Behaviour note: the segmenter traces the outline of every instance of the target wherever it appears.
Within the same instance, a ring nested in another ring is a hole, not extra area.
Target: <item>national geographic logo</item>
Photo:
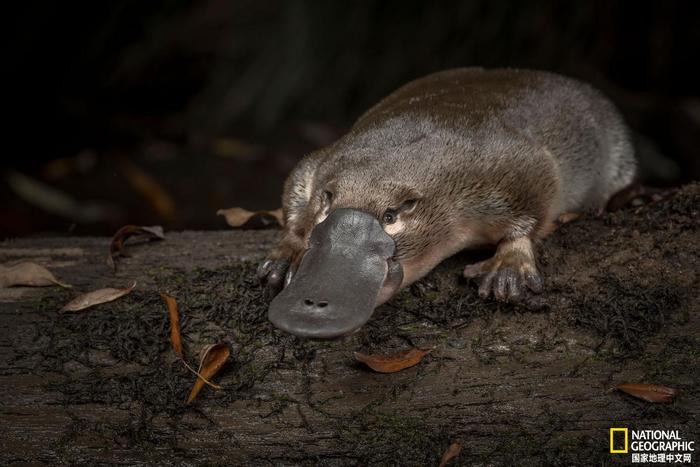
[[[667,430],[663,429],[645,430],[630,430],[626,427],[615,427],[609,429],[609,453],[614,454],[627,454],[631,452],[631,464],[644,463],[692,463],[692,456],[695,449],[695,442],[682,436],[680,430]]]
[[[617,454],[621,454],[628,453],[629,443],[629,432],[628,428],[610,428],[610,453]]]

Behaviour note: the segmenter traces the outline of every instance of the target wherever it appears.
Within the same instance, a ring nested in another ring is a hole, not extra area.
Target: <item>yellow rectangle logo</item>
[[[628,428],[610,428],[610,453],[628,453]],[[615,432],[620,432],[624,433],[624,449],[615,449],[615,445],[614,440],[615,436],[614,435]]]

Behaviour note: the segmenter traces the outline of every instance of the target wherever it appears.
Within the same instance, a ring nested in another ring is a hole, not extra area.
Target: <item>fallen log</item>
[[[379,309],[368,324],[351,337],[331,342],[302,341],[272,329],[253,269],[278,237],[276,231],[167,232],[165,241],[128,245],[129,257],[120,258],[116,274],[104,262],[110,244],[107,238],[25,238],[0,242],[0,265],[30,260],[45,266],[74,288],[0,288],[0,366],[3,396],[0,400],[0,463],[73,464],[348,465],[437,465],[444,451],[456,441],[463,447],[452,465],[601,465],[629,458],[609,452],[609,427],[674,429],[690,440],[698,434],[700,357],[700,252],[700,185],[694,184],[662,202],[596,217],[586,216],[559,229],[538,247],[547,289],[537,306],[509,305],[478,299],[475,286],[460,279],[461,268],[475,255],[459,254]],[[174,296],[178,302],[184,350],[193,359],[206,344],[228,342],[232,356],[216,378],[221,390],[205,387],[190,406],[184,403],[196,377],[181,364],[171,347],[168,313],[159,292]],[[390,374],[378,374],[354,360],[353,352],[389,354],[413,347],[436,349],[415,366]],[[59,309],[78,294],[103,287],[126,287],[134,281],[138,284],[132,294],[78,313],[61,313]],[[676,388],[681,392],[670,404],[652,404],[612,390],[619,383],[653,383]]]

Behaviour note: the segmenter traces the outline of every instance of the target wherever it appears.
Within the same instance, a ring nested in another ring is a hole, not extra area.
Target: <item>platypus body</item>
[[[273,300],[268,315],[276,327],[301,337],[328,338],[351,334],[369,319],[375,307],[391,298],[399,290],[425,275],[444,259],[463,249],[494,245],[497,251],[491,259],[465,267],[464,276],[478,279],[480,296],[515,301],[527,293],[541,291],[544,285],[537,266],[533,244],[553,230],[561,214],[603,210],[610,197],[631,184],[637,169],[627,129],[615,107],[595,89],[575,80],[547,72],[505,69],[489,70],[470,68],[438,72],[403,86],[365,113],[342,139],[305,157],[291,173],[284,187],[283,210],[286,223],[281,240],[258,270]]]

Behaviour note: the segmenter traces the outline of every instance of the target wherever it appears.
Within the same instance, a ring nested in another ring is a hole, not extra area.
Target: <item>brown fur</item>
[[[381,221],[386,210],[396,210],[398,226],[384,228],[398,244],[396,258],[404,266],[404,286],[421,277],[448,256],[460,250],[486,244],[498,245],[495,259],[464,271],[468,277],[482,277],[482,294],[506,299],[517,297],[523,285],[537,290],[538,276],[531,244],[548,233],[561,213],[603,209],[610,196],[631,183],[636,167],[626,129],[614,106],[591,87],[577,81],[549,73],[523,70],[486,70],[471,68],[445,71],[409,83],[380,102],[361,117],[346,136],[330,146],[308,155],[294,170],[285,184],[283,207],[287,224],[281,242],[270,256],[283,270],[305,249],[311,230],[332,208],[351,207],[372,213]],[[401,212],[402,202],[418,200],[412,209]]]

